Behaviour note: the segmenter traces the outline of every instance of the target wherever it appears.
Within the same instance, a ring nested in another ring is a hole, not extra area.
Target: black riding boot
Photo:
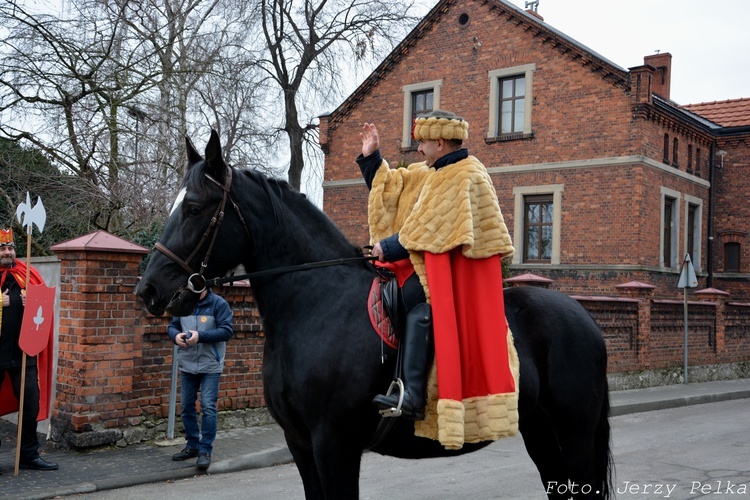
[[[373,400],[373,404],[380,409],[383,416],[402,416],[411,420],[424,420],[427,381],[434,356],[431,307],[426,303],[421,303],[407,314],[401,344],[397,368],[397,378],[389,389],[389,395],[377,395]],[[398,383],[399,379],[403,384],[403,399],[399,407],[400,393]]]

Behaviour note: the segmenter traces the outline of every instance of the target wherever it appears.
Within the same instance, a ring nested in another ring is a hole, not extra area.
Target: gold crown
[[[414,139],[421,141],[426,140],[436,140],[440,138],[447,140],[465,140],[468,136],[468,122],[461,117],[447,111],[435,110],[433,112],[420,116],[415,120],[412,133]]]
[[[0,246],[14,246],[13,234],[12,229],[0,229]]]

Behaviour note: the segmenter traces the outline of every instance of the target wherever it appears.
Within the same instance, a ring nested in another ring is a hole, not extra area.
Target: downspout
[[[716,142],[714,139],[711,144],[709,156],[709,179],[710,185],[709,189],[708,212],[708,223],[707,260],[707,288],[712,288],[713,282],[713,258],[714,236],[714,207],[715,185],[715,160]]]

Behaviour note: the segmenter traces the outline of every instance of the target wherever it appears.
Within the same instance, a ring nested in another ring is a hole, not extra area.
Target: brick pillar
[[[98,232],[52,246],[61,261],[58,371],[55,400],[51,417],[52,439],[78,447],[86,447],[115,443],[122,435],[122,428],[133,424],[132,420],[140,415],[138,404],[129,397],[133,392],[135,361],[142,357],[143,335],[133,334],[141,316],[134,291],[139,274],[138,267],[147,249],[121,239],[103,231]]]
[[[330,148],[329,143],[329,123],[330,115],[320,115],[319,118],[319,130],[318,132],[319,144],[324,154],[328,154]]]
[[[716,305],[715,314],[715,342],[716,354],[721,353],[726,349],[725,326],[725,320],[726,304],[730,294],[724,291],[714,288],[707,288],[695,292],[694,295],[702,301],[714,303]]]
[[[630,73],[631,103],[636,105],[641,104],[650,104],[652,101],[652,84],[654,76],[654,68],[648,65],[629,68]]]
[[[636,344],[638,351],[638,361],[641,369],[645,370],[650,368],[650,363],[648,355],[648,347],[650,344],[650,329],[651,307],[655,286],[637,281],[633,281],[615,286],[620,296],[630,298],[638,299],[638,328]]]

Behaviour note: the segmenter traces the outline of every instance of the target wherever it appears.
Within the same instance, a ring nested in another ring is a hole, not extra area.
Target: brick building
[[[616,285],[634,281],[655,285],[655,297],[674,297],[679,293],[676,285],[685,254],[690,253],[702,288],[715,288],[729,292],[733,300],[750,301],[750,207],[743,198],[750,189],[750,98],[682,106],[670,100],[671,53],[647,55],[642,66],[624,69],[545,23],[537,12],[525,11],[503,0],[441,0],[383,62],[334,112],[320,118],[320,143],[325,154],[324,209],[354,244],[368,244],[366,210],[368,193],[354,160],[361,148],[358,133],[362,123],[370,120],[380,126],[382,154],[392,166],[421,161],[409,129],[416,113],[443,108],[465,117],[471,125],[466,147],[485,164],[492,177],[516,250],[509,267],[513,275],[532,274],[553,280],[553,287],[568,294],[613,295]]]

